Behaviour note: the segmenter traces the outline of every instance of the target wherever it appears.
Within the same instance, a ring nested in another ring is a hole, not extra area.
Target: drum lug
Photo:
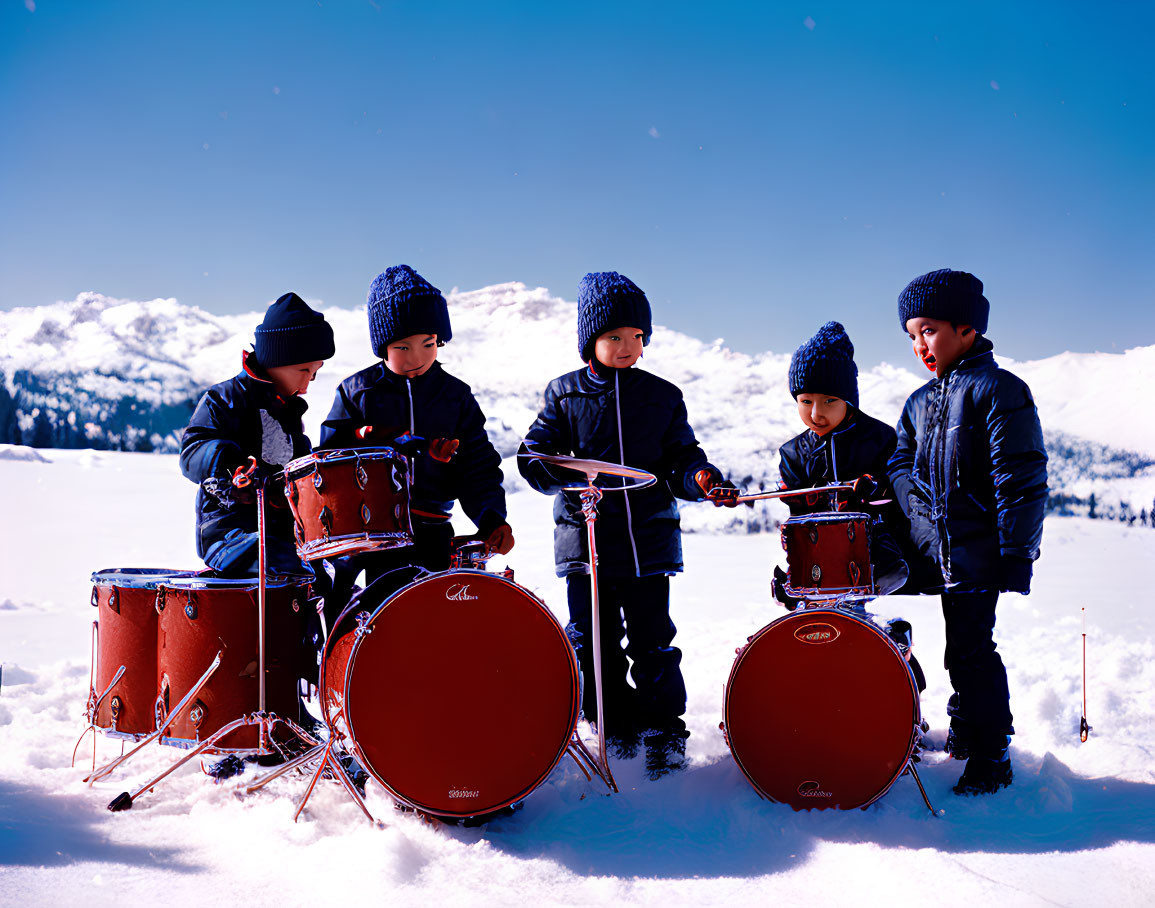
[[[853,522],[847,522],[847,529],[848,539],[852,542],[855,538],[855,526]]]
[[[90,600],[91,605],[95,607],[99,605],[99,591],[97,586],[93,586],[91,595]]]
[[[354,634],[359,638],[372,633],[372,628],[368,624],[372,616],[368,611],[361,611],[354,617],[357,624]]]
[[[859,580],[861,576],[861,570],[856,562],[851,561],[848,566],[848,571],[852,586],[858,586]],[[850,531],[851,538],[853,539],[853,528]]]
[[[367,504],[363,502],[361,506],[360,512],[363,525],[367,528],[369,527],[371,520],[371,512]]]
[[[166,607],[167,589],[162,586],[158,586],[155,598],[155,609],[158,615],[162,613]]]
[[[123,708],[123,704],[119,696],[113,696],[110,702],[110,709],[114,728],[119,719]]]
[[[196,602],[192,591],[188,591],[186,595],[186,605],[184,611],[187,617],[191,620],[196,620],[198,613]]]
[[[320,470],[318,469],[314,474],[313,479],[313,483],[317,491],[321,491],[323,486],[323,478]]]
[[[326,540],[332,535],[333,513],[327,505],[322,507],[319,517],[325,536]]]
[[[366,488],[369,480],[368,474],[361,463],[359,456],[356,461],[356,465],[354,473],[357,485],[363,492]]]
[[[109,592],[108,605],[110,609],[118,614],[120,613],[119,604],[119,598],[117,589],[114,585]]]
[[[810,541],[813,545],[817,545],[818,541],[819,533],[817,524],[812,523],[807,525],[807,530]]]
[[[820,581],[822,577],[822,569],[817,563],[811,566],[811,578],[816,583]]]
[[[189,719],[194,728],[199,728],[203,721],[207,712],[207,708],[203,702],[198,699],[189,711]]]

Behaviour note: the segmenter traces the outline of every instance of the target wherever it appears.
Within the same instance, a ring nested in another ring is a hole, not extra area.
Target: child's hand
[[[430,441],[428,447],[428,452],[431,458],[440,462],[448,463],[456,453],[460,445],[459,439],[436,438]],[[504,551],[499,554],[505,554]]]
[[[717,507],[734,507],[738,505],[739,490],[729,481],[709,469],[702,469],[697,472],[694,477],[695,482],[709,501]]]
[[[877,494],[879,490],[879,485],[875,479],[869,474],[864,474],[852,482],[852,492],[856,496],[863,502],[867,502],[873,499]]]
[[[1001,559],[999,587],[1000,592],[1017,592],[1025,595],[1029,593],[1033,569],[1031,559],[1009,556],[1005,556]]]
[[[508,524],[504,524],[494,529],[486,538],[485,544],[488,551],[496,554],[505,555],[512,549],[515,543],[514,536],[511,528]]]

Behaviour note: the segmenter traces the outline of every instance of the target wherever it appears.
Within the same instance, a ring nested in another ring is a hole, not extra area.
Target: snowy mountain
[[[179,447],[179,433],[204,388],[235,373],[261,313],[219,317],[171,299],[128,301],[85,292],[72,301],[0,313],[0,374],[0,441],[38,446],[173,451]],[[1128,502],[1136,511],[1149,505],[1155,489],[1155,419],[1139,418],[1123,389],[1155,380],[1155,346],[1120,353],[1065,354],[1012,366],[1034,390],[1052,454],[1052,490],[1084,504],[1093,491],[1101,502]],[[547,381],[577,366],[574,303],[515,282],[449,295],[455,339],[440,352],[446,368],[472,385],[488,418],[487,428],[503,456],[511,455],[536,413]],[[785,386],[790,353],[743,354],[658,326],[641,366],[674,381],[684,391],[691,422],[710,457],[740,485],[755,486],[776,480],[777,446],[802,429]],[[320,306],[335,329],[338,354],[325,366],[310,392],[306,426],[314,440],[339,379],[373,362],[364,310]],[[926,379],[906,369],[884,363],[860,375],[862,408],[882,420],[895,423],[907,396]],[[698,512],[690,527],[744,525],[752,516]]]

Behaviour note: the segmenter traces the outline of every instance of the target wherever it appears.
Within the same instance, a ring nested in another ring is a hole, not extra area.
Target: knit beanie
[[[312,309],[296,293],[287,293],[270,305],[261,324],[255,330],[254,352],[258,363],[266,368],[325,360],[333,356],[335,352],[334,332],[322,314]]]
[[[367,306],[372,348],[375,355],[384,359],[389,344],[397,339],[419,334],[435,334],[440,343],[448,342],[452,335],[446,300],[439,290],[431,285],[408,265],[397,265],[387,269],[376,277],[369,288]]]
[[[841,324],[831,320],[821,327],[815,335],[796,350],[792,356],[788,376],[790,394],[795,397],[802,393],[823,394],[837,397],[857,408],[859,400],[857,380],[858,370],[853,358],[854,352],[853,345]]]
[[[643,345],[648,345],[652,334],[651,309],[644,292],[626,277],[616,272],[601,272],[586,274],[579,285],[577,317],[579,349],[583,362],[592,360],[595,341],[600,335],[611,329],[621,327],[634,327],[643,331]]]
[[[969,325],[979,334],[984,334],[988,328],[989,303],[983,294],[983,282],[968,272],[940,269],[916,278],[907,285],[898,298],[898,313],[902,330],[906,332],[906,324],[910,319],[921,317],[949,321],[957,325]]]

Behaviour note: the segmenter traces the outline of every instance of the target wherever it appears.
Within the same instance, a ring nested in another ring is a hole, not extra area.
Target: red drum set
[[[602,717],[596,535],[597,505],[605,493],[650,486],[655,476],[623,465],[533,452],[524,455],[572,470],[586,478],[567,490],[579,493],[587,526],[591,572],[598,741],[593,753],[577,733],[581,681],[574,653],[560,623],[538,597],[513,581],[513,572],[488,573],[484,543],[460,539],[450,570],[434,573],[415,568],[392,572],[359,593],[330,629],[320,660],[319,694],[325,731],[312,734],[296,722],[306,623],[317,604],[305,579],[269,576],[265,564],[264,488],[257,486],[260,575],[251,579],[226,579],[208,573],[134,568],[93,574],[94,636],[87,728],[136,745],[97,769],[85,781],[103,779],[152,741],[189,751],[159,776],[115,798],[108,808],[121,811],[195,755],[276,756],[280,765],[245,788],[251,793],[294,770],[312,774],[295,813],[299,817],[320,778],[336,779],[368,819],[374,819],[346,770],[353,760],[401,806],[446,819],[484,816],[514,805],[544,782],[568,753],[585,775],[617,791],[607,756]],[[870,555],[870,518],[866,514],[833,512],[790,518],[783,526],[790,595],[803,601],[796,611],[765,626],[740,648],[725,689],[723,732],[736,762],[760,796],[797,808],[863,808],[878,799],[913,765],[921,721],[917,688],[905,653],[861,609],[874,594]],[[286,465],[283,489],[294,515],[298,553],[305,561],[411,545],[408,459],[390,447],[320,451]],[[743,496],[741,502],[847,489],[833,487]]]

